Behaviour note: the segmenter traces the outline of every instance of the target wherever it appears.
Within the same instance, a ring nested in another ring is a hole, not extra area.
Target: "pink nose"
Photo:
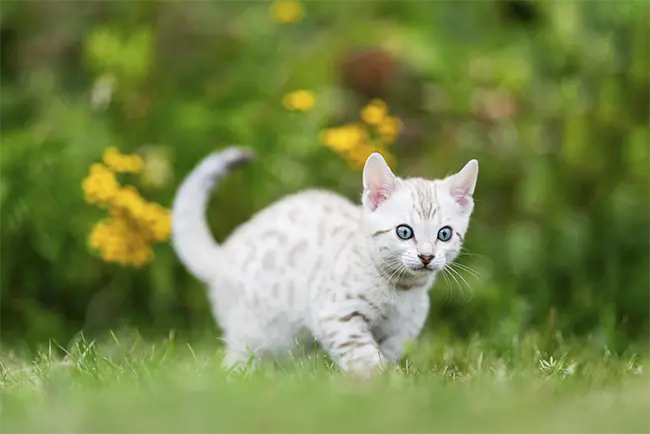
[[[430,255],[418,255],[418,256],[421,261],[425,266],[427,265],[433,260],[434,256]]]

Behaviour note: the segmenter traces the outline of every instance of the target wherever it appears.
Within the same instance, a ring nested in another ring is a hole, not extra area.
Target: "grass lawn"
[[[646,350],[615,355],[592,342],[570,343],[555,341],[551,355],[540,350],[542,339],[534,335],[501,343],[478,339],[463,343],[424,337],[412,346],[403,364],[371,382],[357,381],[339,374],[324,357],[298,358],[268,364],[254,374],[228,377],[219,367],[222,354],[217,344],[189,345],[173,339],[152,343],[133,338],[114,337],[107,341],[90,343],[83,340],[72,346],[66,358],[56,357],[54,349],[47,349],[31,362],[5,349],[2,355],[2,432],[358,432],[650,432],[650,392]]]

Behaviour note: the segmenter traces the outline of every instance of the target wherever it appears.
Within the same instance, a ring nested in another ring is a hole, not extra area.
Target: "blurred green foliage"
[[[205,154],[233,143],[248,145],[261,155],[257,163],[231,176],[216,193],[208,214],[216,237],[222,240],[235,226],[282,195],[307,187],[331,188],[356,199],[360,188],[360,173],[319,142],[319,131],[351,118],[370,96],[382,97],[404,124],[404,133],[393,146],[399,175],[439,177],[458,169],[471,157],[481,161],[476,209],[466,243],[470,255],[460,259],[481,275],[463,274],[473,290],[463,292],[441,280],[434,291],[430,326],[464,336],[476,333],[502,340],[534,327],[552,334],[588,334],[617,350],[648,335],[649,285],[649,34],[647,1],[590,2],[566,1],[443,2],[304,2],[305,15],[299,22],[284,24],[272,20],[267,2],[130,2],[3,1],[0,19],[2,149],[0,159],[2,342],[43,342],[51,337],[63,343],[79,330],[89,333],[124,326],[137,326],[147,333],[167,334],[169,329],[203,331],[214,329],[203,288],[182,269],[169,245],[157,246],[155,262],[145,270],[128,270],[104,263],[87,248],[87,235],[102,213],[84,202],[80,183],[108,145],[144,155],[146,170],[135,182],[145,198],[170,206],[177,184]],[[317,94],[316,106],[306,113],[286,111],[281,104],[283,94],[305,88]],[[390,72],[363,56],[346,63],[351,53],[371,47],[396,61]]]

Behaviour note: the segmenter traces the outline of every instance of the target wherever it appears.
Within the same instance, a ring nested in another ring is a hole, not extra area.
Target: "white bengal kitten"
[[[222,245],[215,243],[205,219],[206,207],[214,184],[233,167],[252,159],[252,153],[242,148],[232,147],[206,157],[182,183],[174,202],[172,241],[180,260],[193,275],[207,284],[214,316],[223,329],[227,348],[224,367],[235,368],[266,355],[287,354],[298,343],[309,348],[315,339],[343,371],[366,376],[383,367],[386,361],[397,361],[401,356],[404,344],[419,335],[429,311],[428,293],[437,274],[459,254],[473,208],[473,195],[478,173],[478,161],[470,160],[458,174],[438,180],[396,177],[378,152],[370,155],[364,166],[362,206],[357,206],[344,197],[327,191],[309,190],[286,197],[269,206],[238,227]]]

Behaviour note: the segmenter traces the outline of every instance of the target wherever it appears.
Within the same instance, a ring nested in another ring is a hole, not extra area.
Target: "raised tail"
[[[231,169],[252,160],[254,156],[252,152],[244,148],[238,147],[232,147],[213,153],[202,160],[184,180],[177,192],[174,200],[172,214],[172,244],[178,257],[189,272],[199,279],[205,282],[210,281],[221,259],[219,255],[219,248],[209,228],[206,218],[206,210],[210,195],[218,180],[222,179]]]

